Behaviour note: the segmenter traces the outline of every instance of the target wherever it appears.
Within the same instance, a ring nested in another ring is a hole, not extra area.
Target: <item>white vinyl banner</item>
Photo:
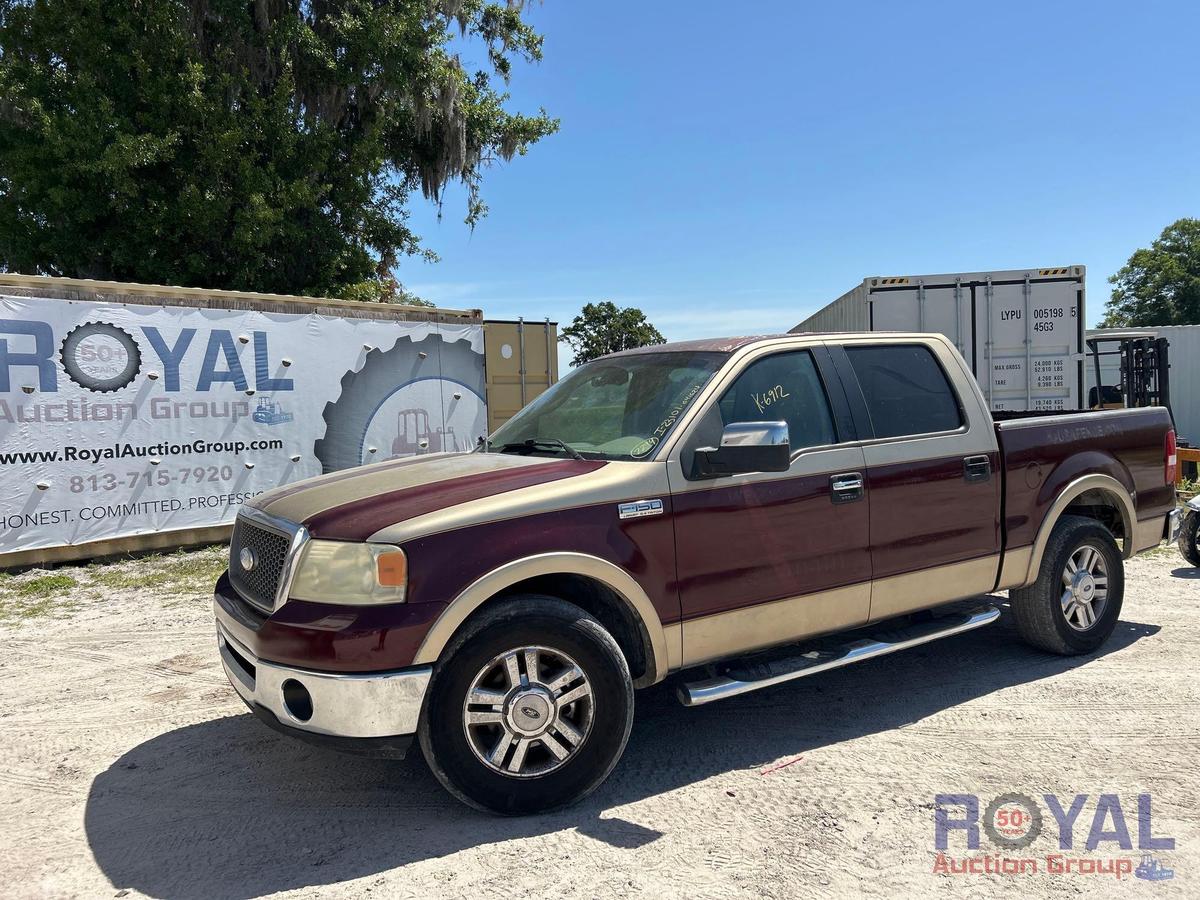
[[[142,305],[120,305],[0,295],[0,553],[230,522],[242,501],[269,488],[326,472],[402,456],[472,447],[487,428],[482,326],[421,323]]]

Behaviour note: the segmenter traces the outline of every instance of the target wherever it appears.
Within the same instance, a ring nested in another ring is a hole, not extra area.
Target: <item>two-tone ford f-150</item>
[[[249,707],[273,728],[317,743],[381,755],[402,755],[415,734],[432,770],[452,794],[478,807],[515,815],[560,806],[585,796],[604,780],[622,755],[633,717],[634,691],[680,670],[679,695],[687,706],[713,701],[985,625],[1000,616],[995,605],[964,599],[1007,589],[1018,634],[1036,648],[1062,654],[1087,653],[1106,641],[1122,609],[1123,559],[1176,536],[1174,432],[1164,408],[1021,416],[994,423],[974,378],[952,343],[937,335],[876,333],[728,339],[661,345],[608,356],[576,369],[469,454],[435,454],[380,463],[280,487],[248,502],[235,523],[228,570],[215,589],[218,648],[231,683]]]

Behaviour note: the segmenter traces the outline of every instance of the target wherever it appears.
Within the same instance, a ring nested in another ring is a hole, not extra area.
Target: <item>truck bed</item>
[[[1067,413],[1055,412],[994,412],[996,432],[1002,459],[1002,514],[1006,550],[1032,545],[1050,505],[1067,484],[1089,474],[1104,474],[1120,482],[1136,501],[1139,521],[1164,516],[1175,505],[1174,486],[1165,483],[1163,449],[1167,431],[1172,428],[1169,413],[1163,407],[1122,410],[1098,410]]]

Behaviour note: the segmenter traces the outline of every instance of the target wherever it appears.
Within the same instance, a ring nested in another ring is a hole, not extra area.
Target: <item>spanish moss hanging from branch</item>
[[[504,87],[515,63],[537,63],[543,39],[528,25],[526,3],[473,0],[185,0],[144,0],[136,4],[91,0],[40,4],[0,1],[0,266],[30,272],[297,293],[337,293],[361,282],[381,280],[378,272],[408,255],[431,257],[407,225],[407,205],[415,192],[441,207],[447,186],[458,181],[466,187],[465,221],[473,227],[487,211],[480,192],[488,165],[509,160],[558,128],[543,110],[531,115],[508,110]]]

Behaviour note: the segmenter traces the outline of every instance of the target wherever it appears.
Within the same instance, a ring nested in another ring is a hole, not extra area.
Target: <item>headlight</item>
[[[399,547],[383,544],[314,540],[307,542],[288,596],[294,599],[333,604],[368,605],[404,602],[407,583],[407,562],[405,554]]]

